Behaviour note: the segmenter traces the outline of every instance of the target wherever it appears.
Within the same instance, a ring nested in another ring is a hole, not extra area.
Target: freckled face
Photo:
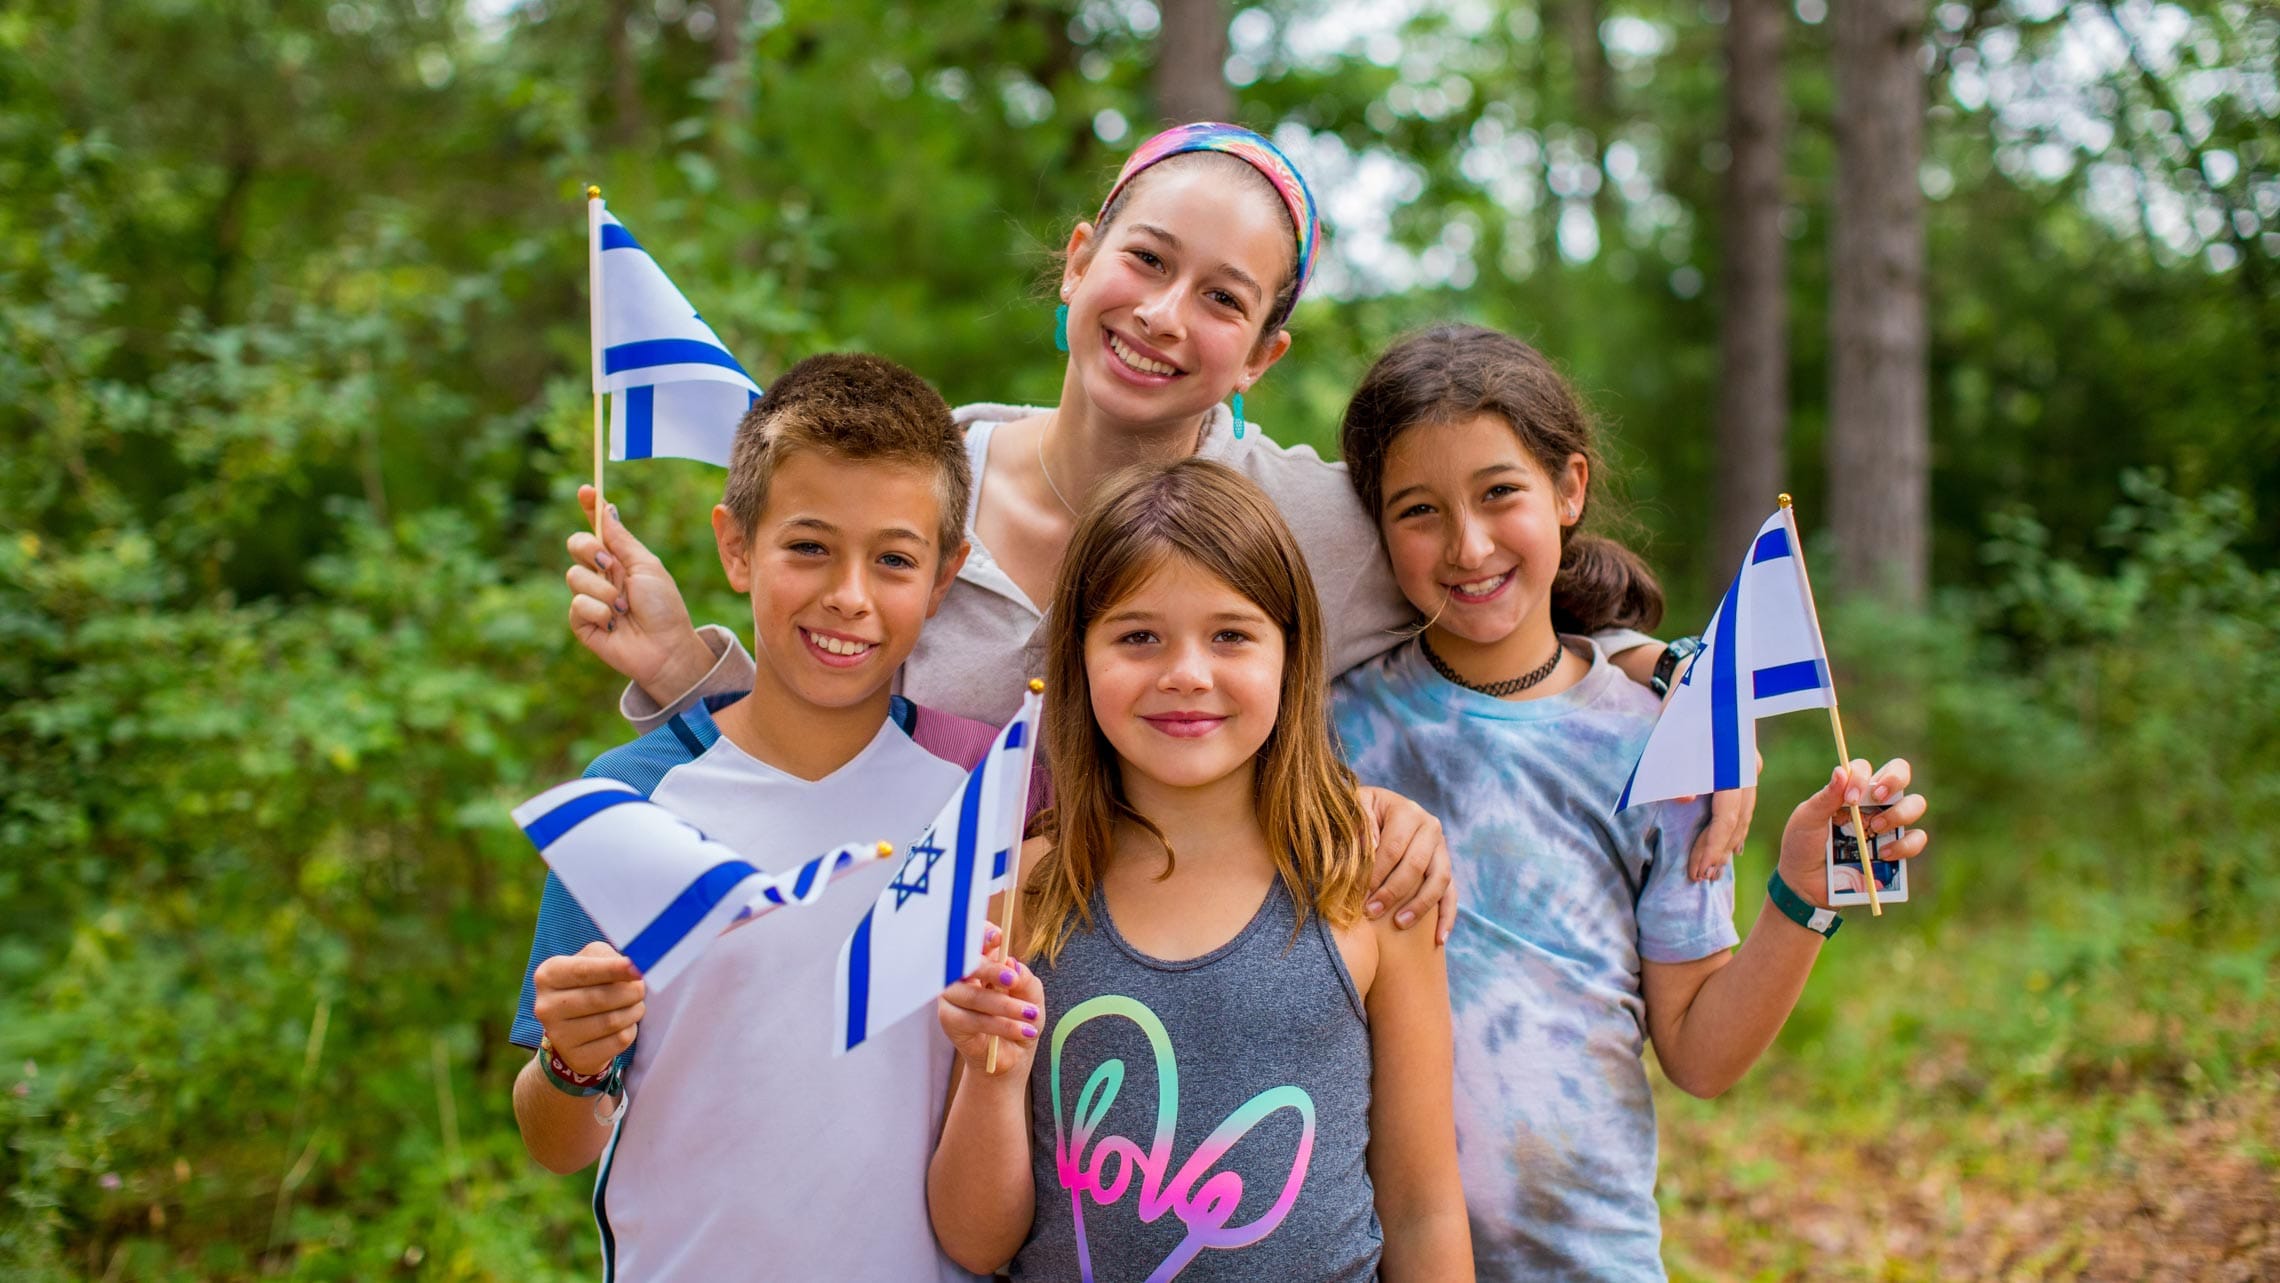
[[[1501,417],[1485,413],[1459,422],[1410,428],[1397,439],[1387,456],[1378,517],[1396,580],[1405,596],[1443,632],[1481,646],[1495,646],[1527,629],[1549,637],[1549,591],[1559,568],[1562,528],[1573,523],[1568,507],[1580,500],[1586,478],[1584,458],[1576,454],[1557,480],[1545,472]]]
[[[936,545],[941,510],[938,479],[925,467],[836,460],[812,453],[795,453],[781,462],[771,479],[767,502],[748,541],[734,541],[733,517],[716,508],[716,526],[731,584],[751,597],[759,678],[820,707],[844,708],[880,693],[912,650],[924,620],[937,608],[956,570]]]
[[[1125,768],[1169,787],[1188,788],[1214,783],[1239,770],[1248,770],[1273,729],[1279,710],[1285,650],[1283,632],[1249,599],[1185,558],[1173,555],[1136,589],[1093,621],[1085,636],[1085,665],[1095,719]]]
[[[1279,201],[1259,183],[1230,184],[1224,168],[1210,164],[1178,164],[1176,160],[1137,179],[1107,231],[1078,235],[1065,278],[1071,367],[1092,403],[1108,415],[1140,422],[1197,415],[1258,379],[1289,346],[1287,333],[1259,342],[1276,291],[1295,261],[1294,231]]]

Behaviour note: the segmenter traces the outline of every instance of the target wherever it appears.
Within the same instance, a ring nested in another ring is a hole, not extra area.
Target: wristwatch
[[[1783,880],[1777,865],[1769,879],[1767,892],[1772,905],[1791,921],[1826,938],[1833,936],[1842,924],[1841,915],[1831,909],[1817,907],[1806,901]]]
[[[1702,649],[1702,639],[1694,636],[1684,636],[1669,642],[1656,664],[1649,685],[1658,697],[1667,696],[1679,665]]]

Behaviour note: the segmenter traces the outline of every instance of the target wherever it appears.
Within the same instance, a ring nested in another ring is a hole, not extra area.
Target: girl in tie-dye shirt
[[[1590,422],[1563,379],[1535,349],[1491,329],[1447,326],[1403,340],[1377,362],[1351,400],[1342,445],[1360,499],[1376,515],[1398,583],[1429,624],[1417,639],[1350,672],[1336,684],[1333,715],[1359,777],[1406,794],[1442,819],[1456,862],[1462,917],[1448,947],[1460,1161],[1480,1278],[1496,1280],[1661,1280],[1654,1111],[1641,1055],[1650,1036],[1666,1077],[1699,1097],[1720,1094],[1764,1051],[1794,1005],[1826,937],[1776,911],[1763,912],[1738,952],[1731,873],[1689,877],[1686,854],[1706,815],[1701,803],[1657,803],[1616,812],[1613,806],[1658,712],[1654,696],[1619,675],[1586,633],[1659,623],[1661,594],[1641,562],[1613,542],[1581,532],[1596,464]],[[1778,876],[1806,902],[1827,908],[1822,838],[1848,798],[1894,804],[1869,826],[1878,833],[1922,818],[1924,799],[1907,793],[1909,764],[1897,760],[1873,775],[1854,761],[1794,812],[1783,835]],[[1918,830],[1897,844],[1902,859],[1922,852]]]

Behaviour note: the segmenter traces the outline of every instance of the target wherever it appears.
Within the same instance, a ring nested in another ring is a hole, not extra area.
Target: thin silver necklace
[[[1042,474],[1052,492],[1073,518],[1079,515],[1077,511],[1061,492],[1051,475],[1043,454],[1043,443],[1045,432],[1041,430],[1037,442],[1037,459]]]
[[[1485,695],[1498,698],[1522,692],[1547,679],[1557,667],[1565,652],[1564,643],[1555,638],[1555,649],[1551,657],[1538,668],[1514,678],[1485,683],[1476,683],[1459,674],[1434,651],[1428,638],[1420,635],[1422,649],[1429,663],[1440,676],[1456,684]]]

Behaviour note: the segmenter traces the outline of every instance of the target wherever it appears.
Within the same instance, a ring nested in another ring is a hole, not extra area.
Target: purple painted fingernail
[[[1037,1019],[1038,1015],[1037,1009],[1033,1006],[1025,1006],[1023,1009],[1023,1015],[1024,1019],[1033,1021]]]
[[[1010,968],[999,972],[999,980],[1000,984],[1009,986],[1016,982],[1016,975]]]
[[[1035,1039],[1038,1035],[1037,1031],[1033,1026],[1024,1025],[1022,1029],[1023,1036],[1028,1039]]]
[[[595,560],[598,569],[606,572],[613,568],[615,562],[606,551],[596,551]]]
[[[621,614],[629,613],[629,607],[626,601],[622,597],[613,602],[614,609]]]
[[[1366,915],[1375,918],[1383,913],[1383,906],[1382,902],[1376,901],[1372,901],[1367,904],[1365,909]]]

